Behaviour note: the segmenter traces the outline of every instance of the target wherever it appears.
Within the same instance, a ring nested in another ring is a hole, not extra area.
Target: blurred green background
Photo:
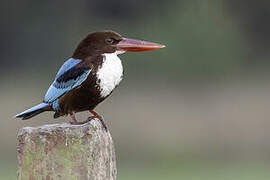
[[[16,135],[19,128],[59,122],[67,122],[69,118],[52,119],[52,113],[44,113],[28,121],[22,121],[11,118],[16,114],[40,102],[59,68],[66,59],[70,57],[77,44],[88,32],[107,29],[114,30],[127,37],[159,42],[166,45],[166,48],[158,51],[137,53],[127,53],[121,56],[125,70],[124,80],[110,98],[96,108],[106,119],[114,140],[116,148],[119,180],[151,179],[226,180],[270,179],[270,83],[269,62],[270,36],[270,2],[262,0],[209,0],[203,1],[173,0],[169,1],[155,0],[119,0],[41,1],[29,0],[25,1],[3,0],[0,6],[0,50],[1,54],[0,69],[0,80],[1,84],[0,99],[1,124],[0,129],[0,179],[11,180],[16,179]],[[88,113],[79,113],[79,119],[85,119]]]

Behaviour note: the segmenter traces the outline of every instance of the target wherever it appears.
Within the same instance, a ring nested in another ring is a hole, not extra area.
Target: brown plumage
[[[97,79],[96,74],[98,70],[98,69],[102,64],[102,59],[103,61],[102,55],[94,57],[96,62],[92,62],[90,57],[86,58],[81,64],[83,66],[87,66],[91,71],[86,79],[82,83],[82,84],[75,88],[71,90],[59,98],[59,104],[61,111],[57,112],[55,116],[60,116],[69,114],[73,112],[78,112],[83,111],[90,110],[94,109],[97,105],[105,99],[100,96],[100,90],[97,85]]]
[[[66,115],[70,115],[72,119],[72,124],[80,124],[86,122],[78,122],[75,118],[74,113],[89,110],[93,115],[87,121],[93,118],[99,118],[106,129],[105,124],[101,116],[97,114],[94,110],[96,106],[110,95],[115,87],[121,82],[123,70],[121,62],[117,55],[126,51],[141,51],[158,49],[166,46],[164,46],[159,44],[148,42],[124,38],[119,34],[112,31],[102,31],[88,34],[79,44],[75,50],[71,58],[65,62],[58,72],[54,81],[48,90],[46,94],[43,102],[15,116],[16,117],[24,119],[28,119],[45,111],[55,111],[54,118]]]

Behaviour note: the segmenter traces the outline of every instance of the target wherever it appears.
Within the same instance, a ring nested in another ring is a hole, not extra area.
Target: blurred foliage
[[[237,9],[241,5],[227,0],[190,1],[184,0],[178,1],[174,0],[169,2],[136,0],[128,1],[121,0],[113,1],[66,1],[65,3],[52,1],[40,2],[29,0],[27,3],[23,2],[14,5],[15,1],[3,1],[1,21],[2,25],[1,41],[0,45],[2,54],[1,69],[2,74],[8,72],[6,66],[16,70],[19,65],[34,72],[41,69],[45,72],[50,71],[54,73],[72,53],[77,44],[88,32],[105,29],[112,29],[126,36],[155,41],[166,44],[167,48],[161,51],[129,54],[122,57],[131,77],[136,77],[138,73],[152,72],[143,75],[159,77],[175,78],[189,79],[190,77],[222,78],[250,70],[249,66],[245,66],[251,62],[256,63],[267,58],[259,56],[257,60],[252,54],[256,54],[255,50],[251,51],[252,39],[257,39],[258,48],[265,44],[265,49],[269,48],[264,39],[269,34],[259,29],[249,37],[244,33],[258,27],[253,21],[251,12],[245,22],[251,28],[242,28],[241,13],[247,11],[244,7]],[[257,21],[264,30],[263,21]],[[266,15],[269,9],[263,9]],[[262,13],[259,8],[256,12]],[[233,13],[237,10],[239,13]]]

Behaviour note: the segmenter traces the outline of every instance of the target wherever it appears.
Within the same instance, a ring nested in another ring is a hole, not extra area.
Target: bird
[[[43,100],[41,103],[14,116],[16,118],[21,118],[22,120],[26,120],[46,111],[54,111],[54,118],[70,115],[71,119],[70,123],[74,125],[84,124],[95,118],[99,119],[103,127],[107,130],[107,127],[101,115],[100,115],[94,110],[96,106],[110,96],[113,91],[119,84],[123,78],[123,68],[122,63],[118,55],[122,54],[128,51],[133,52],[146,51],[160,49],[166,47],[164,45],[156,43],[133,39],[123,37],[119,34],[110,30],[104,30],[106,31],[101,31],[89,33],[85,38],[81,40],[70,58],[65,61],[57,73],[54,80],[47,91]],[[84,121],[79,121],[74,117],[76,112],[89,111],[92,115]]]

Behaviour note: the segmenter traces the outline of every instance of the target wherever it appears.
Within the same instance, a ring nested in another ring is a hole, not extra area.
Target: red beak
[[[163,45],[151,42],[144,41],[132,39],[124,38],[116,45],[117,49],[127,51],[137,52],[138,51],[144,51],[160,49],[165,47],[165,45]]]

